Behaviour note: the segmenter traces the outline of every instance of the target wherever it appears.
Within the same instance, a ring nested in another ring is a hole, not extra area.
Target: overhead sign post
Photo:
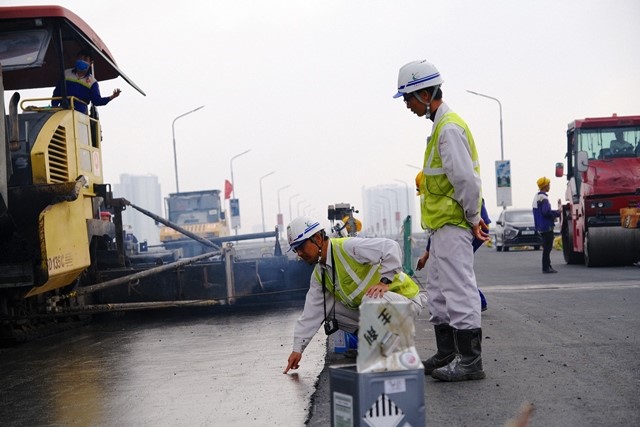
[[[511,179],[510,160],[501,160],[495,162],[497,198],[497,205],[504,209],[507,207],[512,205],[512,196]]]
[[[231,215],[230,219],[231,223],[231,228],[236,230],[241,227],[240,215],[239,206],[239,199],[234,198],[229,200],[230,206],[230,211]]]

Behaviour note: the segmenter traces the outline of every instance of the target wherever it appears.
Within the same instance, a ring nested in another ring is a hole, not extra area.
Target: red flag
[[[224,199],[230,199],[233,189],[232,183],[229,180],[225,180],[225,195]]]

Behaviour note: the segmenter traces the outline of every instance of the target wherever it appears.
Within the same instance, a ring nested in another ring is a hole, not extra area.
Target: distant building
[[[412,216],[413,227],[415,230],[416,218],[414,215],[416,199],[414,197],[415,192],[411,187],[399,185],[390,184],[388,185],[380,185],[372,187],[363,187],[362,192],[363,205],[361,211],[363,223],[363,231],[366,236],[388,236],[390,237],[399,235],[403,222],[408,215]]]
[[[157,176],[153,175],[137,175],[121,174],[119,183],[114,184],[114,197],[124,197],[132,203],[158,215],[163,216],[161,191],[159,182]],[[159,234],[159,228],[155,223],[155,221],[132,208],[128,208],[123,213],[123,225],[130,226],[133,233],[140,242],[147,240],[149,245],[156,245],[160,243]]]

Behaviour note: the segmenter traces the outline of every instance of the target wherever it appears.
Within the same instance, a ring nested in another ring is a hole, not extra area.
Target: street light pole
[[[235,199],[235,185],[233,171],[233,161],[234,159],[243,155],[251,151],[251,148],[247,150],[234,156],[230,159],[230,171],[231,175],[232,193],[232,198]]]
[[[396,202],[396,209],[394,213],[394,218],[393,218],[396,223],[396,227],[398,234],[400,229],[399,222],[399,205],[398,192],[394,190],[387,188],[386,187],[385,191],[391,192],[394,194]]]
[[[276,172],[274,171],[260,177],[259,181],[260,191],[261,215],[262,213],[262,228],[263,234],[265,231],[265,223],[264,212],[263,197],[262,180],[267,177],[274,174]]]
[[[392,228],[391,224],[393,220],[391,217],[391,199],[385,196],[381,195],[379,195],[379,197],[387,201],[387,205],[386,205],[388,209],[387,212],[388,212],[387,216],[389,223],[389,234],[393,234]]]
[[[504,161],[503,138],[503,129],[502,108],[501,103],[497,98],[476,92],[475,91],[467,90],[467,92],[479,96],[491,99],[497,102],[499,106],[500,128],[500,135],[501,157],[501,161]]]
[[[187,112],[180,115],[175,118],[172,123],[173,148],[174,162],[175,179],[176,187],[176,192],[179,193],[179,180],[178,175],[177,154],[176,150],[175,127],[175,123],[178,119],[195,112],[205,107],[203,105],[199,107]]]
[[[411,193],[410,193],[408,184],[404,181],[399,179],[395,179],[395,181],[399,182],[404,184],[406,188],[406,206],[407,216],[410,214],[409,209],[409,198]]]
[[[281,187],[277,190],[278,208],[278,221],[277,219],[278,227],[278,237],[279,237],[282,230],[281,229],[281,225],[279,220],[282,218],[281,206],[280,199],[280,192],[285,189],[290,187],[290,185],[286,185],[286,186]],[[282,221],[282,226],[284,225],[284,221]]]
[[[297,216],[300,216],[300,206],[302,203],[306,203],[306,201],[307,200],[303,199],[301,200],[297,203],[297,207],[296,212],[297,210]]]
[[[292,207],[291,202],[292,200],[301,195],[298,193],[295,194],[289,197],[289,221],[290,223],[293,219],[292,214]]]
[[[236,199],[235,198],[235,184],[233,172],[233,161],[234,159],[243,155],[252,150],[248,149],[243,152],[238,154],[234,156],[230,159],[230,170],[231,178],[232,192],[231,199]],[[234,227],[235,233],[237,236],[238,232],[237,227]],[[231,206],[231,200],[230,201],[230,208]],[[231,215],[230,217],[229,216],[231,222]]]

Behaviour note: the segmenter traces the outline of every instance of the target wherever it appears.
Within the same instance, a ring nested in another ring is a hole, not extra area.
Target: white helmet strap
[[[437,93],[440,88],[440,85],[435,85],[437,86],[433,86],[434,89],[431,95],[431,99],[430,101],[426,101],[420,98],[417,93],[414,93],[414,95],[419,102],[423,103],[426,107],[425,118],[430,121],[431,111],[431,103],[434,99]]]

